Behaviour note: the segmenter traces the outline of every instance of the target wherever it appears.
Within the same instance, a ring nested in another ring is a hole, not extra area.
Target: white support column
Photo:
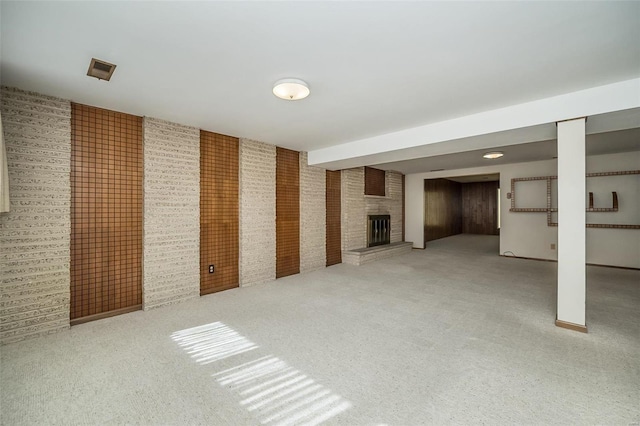
[[[556,325],[562,327],[584,332],[587,332],[585,307],[586,303],[586,182],[585,126],[586,117],[557,123],[558,179],[558,263],[557,292],[557,314]]]

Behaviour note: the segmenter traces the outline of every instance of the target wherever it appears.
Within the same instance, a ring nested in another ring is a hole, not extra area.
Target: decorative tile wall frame
[[[552,196],[551,191],[552,185],[552,181],[559,178],[554,175],[550,176],[531,177],[521,178],[511,178],[511,192],[506,195],[511,202],[510,212],[518,213],[523,212],[533,213],[544,212],[547,216],[547,225],[551,227],[557,227],[558,223],[553,221],[552,214],[559,210],[556,208],[552,208]],[[547,207],[531,208],[520,208],[516,207],[516,182],[539,181],[542,180],[546,181],[547,192],[546,199]],[[593,207],[593,193],[589,192],[589,207],[584,211],[588,212],[618,212],[618,199],[616,191],[612,192],[612,207]],[[630,170],[626,171],[587,173],[585,178],[598,177],[603,177],[627,175],[636,175],[640,174],[640,170]],[[640,224],[593,224],[587,223],[586,228],[633,229],[640,229]]]

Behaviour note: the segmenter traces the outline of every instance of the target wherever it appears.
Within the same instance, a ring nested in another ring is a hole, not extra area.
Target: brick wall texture
[[[9,169],[12,212],[0,214],[0,342],[7,343],[68,328],[70,310],[71,106],[69,101],[29,92],[3,87],[0,101]],[[151,118],[144,118],[144,247],[143,306],[149,309],[199,296],[200,211],[199,206],[200,172],[199,129]],[[244,139],[240,143],[239,183],[240,191],[240,285],[244,286],[274,280],[276,273],[276,178],[276,146]],[[325,171],[308,165],[306,155],[302,153],[300,167],[300,263],[301,271],[310,271],[325,266]],[[343,238],[343,248],[359,248],[365,245],[365,209],[363,169],[343,170],[343,229],[347,230],[348,238]],[[392,178],[388,183],[391,195],[394,185]]]
[[[302,273],[324,268],[326,264],[326,210],[325,206],[326,202],[325,192],[326,186],[325,169],[309,166],[306,152],[300,152],[300,272]]]
[[[240,185],[240,286],[246,286],[274,280],[276,275],[276,230],[275,225],[276,203],[275,193],[276,179],[276,146],[245,139],[240,139],[240,171],[239,175]]]
[[[342,234],[342,251],[366,247],[366,220],[364,190],[364,167],[357,168],[342,170],[341,178],[342,220],[341,224]]]
[[[391,217],[391,243],[402,241],[402,174],[400,173],[387,171],[385,179],[385,190],[386,195],[384,198],[374,197],[365,197],[365,221],[368,215],[380,215],[389,214]],[[366,244],[366,222],[365,225],[365,234],[364,238]]]
[[[348,250],[366,247],[367,215],[389,214],[391,218],[391,242],[402,242],[402,174],[395,172],[386,171],[385,183],[386,197],[364,196],[364,167],[351,169],[343,170],[341,176],[342,202],[342,250]]]
[[[11,211],[0,215],[0,343],[7,343],[38,335],[52,333],[69,327],[70,295],[70,210],[71,197],[70,174],[71,130],[70,126],[71,108],[68,101],[29,92],[2,87],[0,100],[9,171]]]
[[[152,118],[144,117],[144,170],[145,174],[144,191],[144,296],[143,304],[145,310],[182,301],[199,296],[200,287],[199,268],[200,218],[200,133],[199,129]]]

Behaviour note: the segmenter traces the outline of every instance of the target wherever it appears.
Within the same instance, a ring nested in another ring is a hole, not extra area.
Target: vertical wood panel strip
[[[402,241],[405,241],[405,175],[403,174],[401,180],[402,178]]]
[[[475,182],[462,184],[462,233],[490,235],[498,235],[497,222],[497,190],[499,183],[493,181],[489,182]]]
[[[326,266],[342,263],[341,252],[341,171],[333,171],[327,170],[326,173],[326,259]]]
[[[386,195],[386,171],[368,167],[364,167],[364,184],[365,188],[364,193],[365,195],[384,196]]]
[[[142,305],[143,162],[142,118],[131,115],[78,104],[72,104],[71,127],[71,188],[72,192],[71,213],[71,321],[89,317],[96,319],[111,311],[127,311]]]
[[[461,184],[456,182],[445,179],[429,179],[425,181],[425,209],[424,236],[426,242],[462,233],[462,213]]]
[[[200,294],[203,295],[239,286],[239,146],[240,139],[201,130],[200,138]],[[209,274],[209,265],[214,265],[214,272]]]
[[[276,278],[292,275],[300,272],[300,240],[299,225],[300,221],[299,188],[299,152],[277,147],[276,154]]]

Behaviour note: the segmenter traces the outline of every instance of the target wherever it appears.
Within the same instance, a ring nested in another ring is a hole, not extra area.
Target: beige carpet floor
[[[1,425],[41,424],[274,425],[315,424],[370,425],[457,424],[639,424],[640,412],[640,272],[600,267],[588,267],[588,335],[555,327],[555,263],[499,257],[497,237],[462,235],[429,243],[425,250],[359,267],[340,265],[252,287],[230,290],[161,309],[130,314],[76,326],[65,332],[1,347],[0,418]]]

